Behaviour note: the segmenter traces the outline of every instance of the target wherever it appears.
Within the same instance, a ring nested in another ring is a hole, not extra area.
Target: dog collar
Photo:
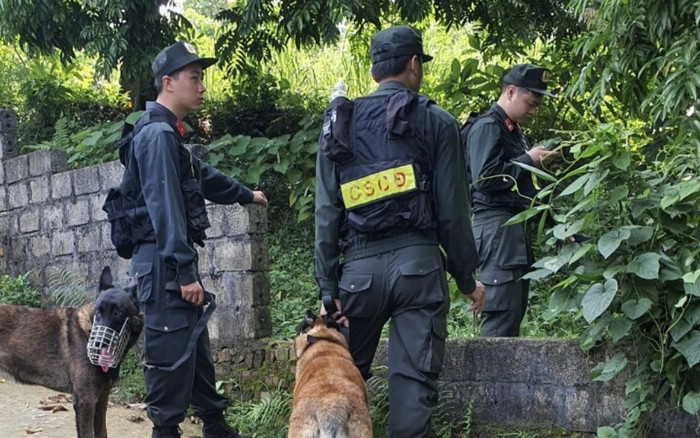
[[[301,353],[300,356],[304,354],[304,353],[310,346],[319,342],[322,341],[333,343],[341,346],[345,348],[346,347],[342,343],[337,340],[332,338],[320,337],[309,335],[307,335],[307,343]]]

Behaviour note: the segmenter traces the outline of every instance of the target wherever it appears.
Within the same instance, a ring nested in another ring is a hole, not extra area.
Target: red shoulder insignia
[[[186,133],[186,129],[184,125],[181,120],[182,119],[177,119],[176,124],[175,122],[175,127],[182,138],[184,138]]]
[[[515,126],[511,120],[507,117],[505,119],[505,123],[508,130],[511,132],[515,129]]]

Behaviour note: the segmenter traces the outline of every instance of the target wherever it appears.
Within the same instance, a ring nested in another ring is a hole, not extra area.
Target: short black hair
[[[160,95],[162,88],[163,84],[162,83],[162,77],[161,77],[154,79],[154,84],[156,92],[156,96]],[[182,70],[183,69],[180,69],[167,76],[169,76],[176,79]]]
[[[380,81],[386,78],[396,76],[402,73],[405,69],[407,64],[414,55],[400,56],[402,57],[391,58],[371,64],[371,75],[376,81]]]
[[[526,93],[531,93],[536,94],[532,92],[532,91],[514,84],[507,82],[503,81],[501,89],[501,93],[504,93],[505,91],[509,85],[513,85],[516,89],[517,93],[528,92]]]

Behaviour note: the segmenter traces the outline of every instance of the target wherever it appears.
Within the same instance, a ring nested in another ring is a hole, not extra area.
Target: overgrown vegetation
[[[0,276],[0,304],[19,305],[33,307],[41,307],[41,302],[39,292],[31,285],[27,278],[29,273],[15,277],[7,275]]]

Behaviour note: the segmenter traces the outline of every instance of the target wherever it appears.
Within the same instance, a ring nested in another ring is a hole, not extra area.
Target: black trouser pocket
[[[132,278],[136,278],[138,282],[138,298],[141,303],[146,304],[153,301],[153,296],[152,291],[154,286],[152,273],[153,265],[152,261],[140,261],[138,262],[133,262],[130,268],[129,274]]]
[[[422,347],[421,357],[424,359],[419,363],[419,368],[422,372],[431,373],[439,373],[443,366],[447,333],[447,325],[445,316],[439,315],[433,318],[432,324],[430,332],[426,334]]]
[[[169,314],[152,314],[146,316],[145,343],[145,358],[147,365],[166,366],[172,365],[184,354],[189,337],[190,330],[188,330],[188,319],[185,315]]]
[[[378,306],[378,297],[373,297],[376,299],[371,299],[368,295],[371,289],[372,281],[372,273],[343,273],[339,282],[339,293],[343,314],[348,317],[365,318],[375,316]]]

